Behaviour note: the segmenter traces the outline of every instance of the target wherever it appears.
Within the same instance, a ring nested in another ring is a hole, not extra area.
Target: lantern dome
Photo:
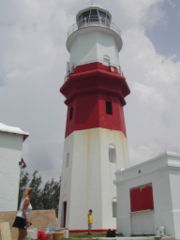
[[[87,24],[91,24],[95,23],[96,24],[98,23],[102,25],[107,26],[109,27],[111,23],[111,13],[107,10],[99,5],[90,5],[90,6],[86,8],[79,11],[76,16],[76,21],[77,25],[79,28]]]

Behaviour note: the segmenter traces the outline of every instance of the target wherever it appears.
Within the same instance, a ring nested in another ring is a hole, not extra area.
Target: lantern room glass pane
[[[102,11],[99,11],[99,15],[104,18],[106,17],[106,13]]]
[[[91,9],[90,16],[90,21],[92,22],[96,22],[100,19],[98,19],[98,14],[96,9]]]
[[[96,9],[91,9],[91,14],[89,15],[94,17],[95,15],[97,17],[98,16],[97,11]]]
[[[82,16],[84,18],[88,18],[90,14],[90,11],[87,11],[83,13]]]
[[[102,25],[109,26],[110,26],[110,17],[107,12],[102,10],[96,9],[90,9],[90,10],[83,12],[78,18],[77,23],[78,27],[80,27],[88,23],[88,24],[93,23],[98,23]]]

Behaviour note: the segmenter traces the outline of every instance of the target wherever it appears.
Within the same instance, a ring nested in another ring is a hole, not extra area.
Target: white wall
[[[72,34],[67,41],[69,47],[68,47],[70,51],[70,65],[76,65],[74,66],[85,64],[90,62],[94,62],[98,61],[99,62],[104,63],[103,59],[104,55],[108,55],[110,58],[111,65],[118,66],[119,66],[119,53],[118,46],[117,46],[115,38],[111,31],[105,31],[105,29],[100,27],[89,27],[87,28],[83,28]],[[119,41],[121,41],[120,38],[119,36]]]
[[[136,232],[138,228],[138,234],[143,234],[146,232],[156,233],[156,229],[161,226],[165,226],[166,232],[167,235],[171,235],[177,237],[175,238],[180,238],[179,224],[180,220],[180,191],[178,186],[180,185],[180,157],[173,155],[167,154],[163,154],[155,159],[142,163],[130,168],[123,171],[118,171],[116,174],[116,181],[118,201],[117,210],[117,229],[125,235],[129,235],[133,234],[134,228],[132,225],[132,217],[137,219],[133,220],[133,224],[137,225],[136,226]],[[148,224],[147,221],[142,221],[144,218],[144,212],[139,212],[137,217],[130,213],[130,199],[129,190],[134,187],[140,186],[148,183],[152,183],[153,190],[154,204],[154,211],[149,211],[152,220],[152,214],[153,216],[153,220],[154,230],[152,229],[152,225],[149,225],[149,229],[147,229]]]
[[[112,203],[113,199],[116,195],[116,190],[113,183],[114,173],[116,170],[127,165],[127,152],[126,139],[122,133],[118,131],[109,130],[107,129],[98,128],[94,129],[76,131],[66,138],[64,152],[64,158],[62,173],[62,182],[60,200],[59,216],[62,217],[62,201],[68,201],[67,222],[67,227],[72,230],[78,230],[87,229],[87,215],[88,209],[93,209],[94,220],[93,227],[95,229],[104,229],[116,227],[116,219],[112,217]],[[109,144],[115,144],[117,151],[117,162],[113,163],[109,162]],[[70,154],[70,164],[68,168],[66,166],[66,158],[65,160],[68,151]]]
[[[131,231],[132,235],[139,235],[140,233],[143,234],[149,235],[154,233],[154,212],[152,211],[145,211],[143,212],[136,212],[132,214],[131,215]]]
[[[180,239],[180,205],[180,168],[174,168],[176,169],[171,169],[169,172],[170,182],[171,192],[172,206],[173,218],[175,233],[177,237],[178,238]]]
[[[18,202],[19,182],[19,176],[20,172],[19,168],[19,164],[18,164],[21,159],[21,155],[23,139],[23,136],[9,133],[6,133],[0,132],[0,196],[0,211],[16,211],[17,209]]]

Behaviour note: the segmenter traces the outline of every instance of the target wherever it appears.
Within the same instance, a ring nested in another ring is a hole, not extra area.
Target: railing
[[[88,61],[84,63],[87,64],[95,62],[99,62],[103,64],[104,65],[109,67],[109,72],[114,72],[113,69],[115,67],[120,75],[124,76],[123,72],[120,66],[121,65],[114,65],[116,64],[110,65],[108,65],[104,64],[100,61],[96,59],[97,60]],[[67,73],[64,78],[64,82],[66,82],[69,77],[69,75],[74,73],[74,71],[77,66],[75,65],[73,65],[67,72]]]
[[[92,16],[90,17],[86,17],[80,20],[78,20],[77,24],[79,27],[85,24],[90,23],[99,23],[106,26],[110,26],[111,25],[111,21],[109,19],[101,17],[95,16],[94,17]]]
[[[78,26],[77,24],[73,24],[71,28],[70,29],[67,34],[68,36],[68,37],[74,32],[80,29],[85,28],[91,26],[98,26],[110,29],[117,33],[119,36],[121,33],[120,28],[115,25],[115,24],[111,22],[107,19],[101,18],[94,18],[90,17],[92,18],[83,19],[82,21],[78,21]]]

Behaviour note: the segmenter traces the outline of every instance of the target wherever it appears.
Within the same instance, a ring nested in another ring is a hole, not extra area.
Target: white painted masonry
[[[167,152],[153,159],[123,170],[118,170],[116,173],[116,179],[115,183],[117,188],[117,231],[129,236],[134,234],[138,235],[149,234],[157,234],[158,227],[165,226],[165,234],[173,236],[177,239],[180,239],[180,226],[179,228],[180,219],[180,156],[174,153]],[[131,213],[130,208],[130,197],[129,190],[134,187],[140,186],[148,183],[152,183],[154,203],[154,210],[142,211]]]
[[[63,201],[67,201],[67,210],[66,227],[72,230],[77,229],[81,226],[80,230],[87,229],[87,213],[89,209],[93,209],[94,218],[93,229],[101,229],[116,228],[116,220],[112,215],[112,205],[116,192],[115,186],[112,181],[115,180],[115,172],[117,169],[127,167],[127,153],[126,138],[120,131],[110,130],[102,128],[95,128],[86,130],[76,131],[69,135],[65,140],[64,158],[63,163],[62,173],[61,200],[59,210],[59,216],[63,219],[63,209],[62,211]],[[109,160],[109,148],[110,144],[115,146],[116,152],[116,163],[111,163]],[[69,212],[71,212],[71,216],[76,216],[71,218],[69,216]]]
[[[74,32],[68,37],[67,42],[67,49],[69,50],[70,54],[70,66],[74,65],[75,66],[93,62],[98,62],[105,63],[104,60],[104,55],[105,55],[109,56],[110,60],[110,65],[117,66],[119,66],[119,54],[118,54],[122,46],[122,41],[120,35],[119,35],[112,30],[107,28],[98,26],[94,27],[90,26],[85,28],[80,28],[79,30]]]
[[[15,127],[11,127],[0,123],[0,196],[1,194],[0,201],[0,211],[16,211],[17,209],[18,201],[19,183],[20,171],[19,162],[21,158],[22,147],[24,139],[29,135],[25,132],[20,129]]]
[[[89,209],[93,210],[94,219],[93,226],[93,230],[99,230],[101,231],[116,227],[116,219],[113,214],[115,208],[116,194],[116,189],[113,180],[115,180],[115,173],[118,169],[127,167],[128,162],[127,151],[127,140],[122,130],[114,131],[116,130],[102,128],[97,124],[94,128],[86,129],[86,122],[84,121],[85,126],[80,131],[74,130],[71,134],[66,137],[64,147],[64,155],[62,171],[62,179],[59,212],[59,220],[61,223],[61,228],[65,226],[71,230],[79,231],[83,230],[87,230],[87,214]],[[119,67],[119,53],[122,47],[122,41],[119,30],[111,23],[111,15],[108,10],[96,5],[89,5],[86,9],[82,9],[76,16],[76,23],[70,31],[66,42],[66,46],[70,54],[70,60],[67,65],[67,75],[73,72],[74,68],[79,65],[85,65],[89,63],[96,62],[104,64],[102,65]],[[99,113],[99,117],[108,122],[108,114],[105,116]],[[103,95],[112,96],[113,92],[108,92],[107,88],[104,93],[101,89]],[[118,128],[122,122],[122,126],[124,126],[124,119],[120,119]],[[87,91],[92,90],[88,83],[86,87]],[[73,102],[70,96],[67,96],[68,102]],[[79,94],[75,86],[73,90]],[[71,84],[71,80],[67,78]],[[101,88],[103,90],[103,82]],[[94,85],[93,89],[97,87]],[[109,76],[107,71],[107,77]],[[98,84],[101,84],[101,80]]]

